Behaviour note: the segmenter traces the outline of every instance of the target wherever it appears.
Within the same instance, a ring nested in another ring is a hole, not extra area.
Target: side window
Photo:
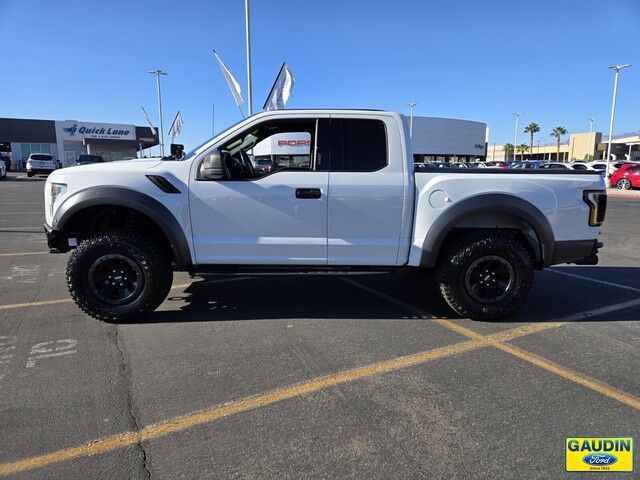
[[[312,170],[315,146],[316,120],[312,119],[292,120],[285,119],[281,120],[269,121],[249,128],[220,147],[225,180],[237,180],[256,179],[285,169],[290,170]]]
[[[336,143],[337,154],[331,156],[331,171],[366,172],[375,171],[385,167],[388,163],[387,154],[387,139],[385,125],[381,120],[358,119],[332,119],[333,130]]]
[[[274,134],[257,143],[253,149],[254,167],[262,167],[306,169],[310,168],[311,150],[311,132],[288,132]]]

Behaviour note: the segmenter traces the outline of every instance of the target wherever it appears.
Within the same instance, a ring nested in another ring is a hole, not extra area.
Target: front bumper
[[[70,250],[69,239],[66,233],[60,230],[55,229],[45,223],[43,226],[46,235],[47,241],[48,246],[51,253],[64,253]]]

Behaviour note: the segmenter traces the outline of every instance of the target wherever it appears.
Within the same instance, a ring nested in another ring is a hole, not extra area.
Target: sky
[[[607,65],[629,63],[634,65],[621,73],[614,133],[640,132],[640,0],[424,0],[420,1],[328,0],[251,0],[253,99],[254,113],[260,111],[282,62],[286,61],[295,76],[295,86],[287,108],[379,108],[408,113],[407,102],[417,102],[415,115],[466,119],[488,123],[490,144],[514,141],[514,111],[522,112],[518,143],[529,142],[522,130],[532,120],[541,126],[540,142],[553,142],[550,131],[561,124],[571,132],[589,131],[588,118],[595,118],[595,129],[607,134],[614,78]],[[244,0],[170,1],[0,0],[0,117],[32,118],[146,124],[140,106],[145,106],[156,125],[158,116],[155,77],[146,72],[158,68],[169,73],[162,81],[165,132],[178,109],[184,117],[183,134],[175,140],[188,149],[211,137],[214,103],[216,133],[242,119],[211,52],[215,48],[246,92]]]

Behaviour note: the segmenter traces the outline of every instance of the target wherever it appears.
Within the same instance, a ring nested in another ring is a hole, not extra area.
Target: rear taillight
[[[601,226],[605,218],[607,203],[607,196],[606,191],[600,190],[588,190],[583,192],[583,200],[589,207],[589,226]]]

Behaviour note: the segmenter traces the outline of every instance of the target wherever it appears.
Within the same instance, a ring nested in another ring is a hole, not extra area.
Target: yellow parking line
[[[44,230],[42,226],[37,227],[33,226],[14,226],[12,227],[0,227],[0,231],[18,231],[24,233],[42,233],[44,236]]]
[[[504,343],[505,339],[499,338],[499,336],[489,337],[479,334],[456,323],[449,320],[441,319],[436,321],[437,323],[472,339],[480,341],[519,358],[538,367],[562,377],[572,382],[597,392],[605,396],[640,410],[640,398],[630,393],[621,390],[598,380],[565,367],[545,358],[527,351],[521,348],[508,344]]]
[[[29,302],[10,304],[0,305],[0,310],[6,310],[23,308],[44,306],[60,304],[67,303],[71,303],[73,299],[67,298],[65,299],[58,299]],[[171,286],[172,290],[175,289],[185,288],[191,285],[191,283],[185,283]]]
[[[0,310],[5,310],[52,305],[73,302],[69,297],[65,299],[57,299],[29,302],[10,304],[0,305]],[[254,277],[233,277],[214,280],[206,280],[202,282],[193,284],[194,282],[172,285],[171,290],[186,288],[192,285],[197,286],[213,283],[218,283],[236,281],[247,280]]]
[[[81,457],[94,455],[172,434],[246,411],[262,407],[345,383],[456,355],[488,346],[487,342],[473,339],[454,344],[364,366],[312,379],[308,381],[218,406],[202,411],[192,413],[170,420],[145,427],[136,432],[128,432],[88,442],[72,447],[5,463],[0,465],[0,476],[6,476]],[[533,324],[513,330],[513,336],[522,336],[555,327],[555,324]]]
[[[19,308],[32,307],[52,305],[72,302],[72,299],[57,299],[55,300],[48,300],[32,302],[17,303],[13,304],[0,305],[0,310],[18,309]]]
[[[632,407],[640,411],[640,398],[636,396],[593,378],[562,366],[545,358],[509,344],[489,341],[488,343],[501,350],[534,365],[564,378],[572,382],[599,393],[607,397]]]
[[[21,256],[36,255],[41,255],[51,253],[47,251],[42,251],[40,252],[26,252],[8,253],[4,253],[0,254],[0,257]]]
[[[504,343],[522,335],[517,334],[518,328],[487,336],[483,335],[448,319],[431,319],[436,323],[471,339],[482,342],[530,363],[536,366],[603,395],[637,409],[640,409],[640,398],[634,395],[607,384],[596,379],[569,369],[547,359],[517,347]],[[423,317],[429,314],[418,308],[400,301],[383,293],[352,280],[343,278],[344,281],[405,308]],[[614,305],[602,307],[589,312],[595,314],[619,310],[640,304],[640,299],[636,299]],[[548,323],[543,325],[550,325],[549,329],[564,323]],[[570,320],[580,317],[580,313],[566,318]],[[532,326],[541,324],[530,324]]]

